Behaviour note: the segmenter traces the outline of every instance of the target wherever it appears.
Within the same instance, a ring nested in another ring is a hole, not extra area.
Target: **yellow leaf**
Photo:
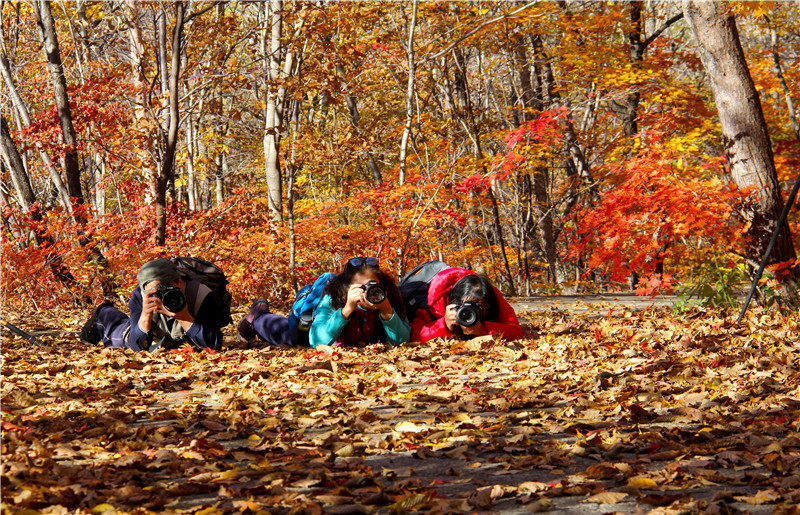
[[[628,486],[631,486],[639,489],[643,489],[656,488],[657,484],[653,479],[642,477],[632,479],[628,482]]]
[[[116,509],[113,505],[105,503],[97,505],[91,509],[91,513],[103,513],[111,511],[115,511]]]
[[[405,432],[418,433],[426,430],[428,428],[423,425],[418,425],[412,422],[404,421],[397,424],[394,429],[398,432]]]

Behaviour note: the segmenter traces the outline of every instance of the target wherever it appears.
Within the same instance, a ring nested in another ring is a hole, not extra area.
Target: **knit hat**
[[[179,278],[179,274],[174,263],[168,259],[164,258],[158,258],[148,262],[143,265],[137,274],[137,280],[140,287],[150,282],[158,280],[162,284],[171,283]]]

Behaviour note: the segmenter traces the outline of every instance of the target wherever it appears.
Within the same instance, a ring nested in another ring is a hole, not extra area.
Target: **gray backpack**
[[[452,267],[443,262],[436,260],[431,260],[420,264],[414,268],[402,277],[398,285],[400,291],[405,301],[407,317],[410,323],[415,317],[418,309],[424,309],[430,313],[427,299],[429,286],[434,277],[440,272],[444,270]]]

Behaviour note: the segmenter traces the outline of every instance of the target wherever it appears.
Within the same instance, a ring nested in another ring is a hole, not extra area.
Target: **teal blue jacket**
[[[344,318],[340,309],[336,309],[332,305],[333,300],[330,295],[324,295],[318,306],[310,329],[309,342],[312,347],[323,345],[369,343],[387,342],[391,344],[397,344],[409,341],[410,333],[410,325],[406,318],[400,316],[395,312],[390,320],[383,320],[377,310],[369,310],[357,309],[349,319]]]

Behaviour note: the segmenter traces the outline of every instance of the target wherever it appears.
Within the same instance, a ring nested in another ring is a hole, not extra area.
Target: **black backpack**
[[[169,259],[175,264],[177,269],[181,274],[206,286],[213,292],[216,302],[218,310],[218,319],[221,327],[225,327],[232,322],[231,311],[231,305],[232,297],[227,288],[228,281],[222,269],[216,265],[210,262],[200,258],[187,256],[175,256]]]
[[[424,309],[428,311],[428,303],[427,298],[429,286],[433,278],[440,272],[451,267],[445,263],[437,260],[431,260],[420,264],[414,268],[402,277],[398,285],[405,302],[407,316],[410,323],[414,319],[418,309]]]

